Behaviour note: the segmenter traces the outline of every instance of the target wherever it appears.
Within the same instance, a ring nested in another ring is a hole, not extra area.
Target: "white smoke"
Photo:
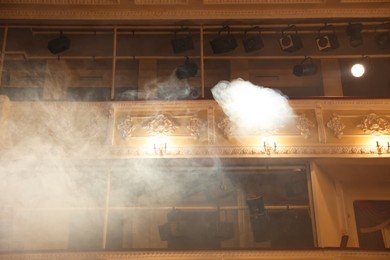
[[[288,124],[293,120],[294,113],[289,104],[287,97],[272,89],[255,85],[248,81],[241,79],[236,79],[230,82],[228,81],[221,81],[211,89],[214,98],[221,107],[233,125],[236,135],[270,134]]]

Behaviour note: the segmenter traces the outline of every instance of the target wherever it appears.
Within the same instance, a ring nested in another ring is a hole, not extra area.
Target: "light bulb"
[[[360,77],[365,73],[365,69],[363,65],[361,64],[354,64],[351,69],[351,72],[354,77]]]

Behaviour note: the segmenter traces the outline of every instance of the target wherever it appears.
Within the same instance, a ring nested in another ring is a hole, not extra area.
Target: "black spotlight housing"
[[[346,29],[346,33],[350,38],[350,45],[353,47],[357,47],[363,44],[363,39],[361,31],[363,30],[363,25],[360,23],[353,23],[355,24],[350,23],[347,27]]]
[[[191,77],[195,77],[197,73],[198,67],[196,63],[192,62],[191,63],[188,57],[187,57],[184,63],[176,68],[175,74],[178,79],[180,80],[187,79]]]
[[[237,48],[237,42],[234,36],[230,34],[230,27],[228,26],[224,26],[223,28],[219,30],[217,37],[210,41],[210,44],[212,49],[215,54],[225,53],[233,50]],[[221,33],[226,32],[225,35]]]
[[[193,39],[190,32],[189,28],[185,28],[175,31],[174,35],[174,39],[171,40],[171,43],[173,50],[174,53],[179,53],[187,51],[194,49],[194,44]],[[188,33],[186,36],[182,36],[178,37],[177,34],[177,33],[181,31],[188,31]]]
[[[264,45],[261,35],[261,29],[257,26],[255,27],[253,27],[245,31],[244,35],[243,44],[244,48],[247,53],[256,51],[261,49],[265,46]],[[251,36],[246,35],[251,31],[258,31],[258,34]]]
[[[246,200],[249,210],[250,216],[251,226],[253,233],[254,240],[257,242],[262,242],[269,241],[270,239],[270,223],[268,214],[264,207],[263,196],[258,196],[260,197],[250,198]]]
[[[48,42],[48,47],[49,51],[53,54],[57,54],[67,50],[70,48],[70,39],[65,36],[64,36],[62,32],[60,32],[60,36],[57,38],[53,39]]]
[[[320,28],[318,32],[318,36],[316,39],[317,46],[319,51],[327,51],[331,50],[336,49],[339,47],[339,43],[336,35],[334,29],[333,25],[325,25],[324,27]],[[321,32],[325,30],[331,30],[332,32],[325,34],[324,34]]]
[[[376,33],[375,36],[375,40],[378,47],[378,48],[382,49],[386,49],[390,48],[390,31],[385,31],[387,32]],[[385,29],[390,29],[390,23],[385,23],[375,28],[375,31],[381,27]]]
[[[309,76],[314,75],[317,73],[318,69],[317,65],[313,63],[311,58],[310,57],[306,57],[301,63],[294,66],[293,69],[293,73],[294,75],[299,77],[304,76]],[[306,61],[310,61],[310,63],[305,63]]]
[[[287,52],[295,52],[303,48],[303,45],[300,36],[299,36],[295,25],[292,25],[282,30],[282,35],[278,40],[282,51]],[[290,34],[284,33],[289,30],[295,30],[295,34]]]

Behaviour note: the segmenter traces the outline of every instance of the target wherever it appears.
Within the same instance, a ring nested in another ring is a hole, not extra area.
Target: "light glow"
[[[359,64],[354,64],[351,68],[351,72],[354,77],[360,77],[364,75],[365,71],[365,67],[361,64],[357,63]]]

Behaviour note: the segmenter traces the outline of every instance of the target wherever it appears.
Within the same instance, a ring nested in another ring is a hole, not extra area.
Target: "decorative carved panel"
[[[336,114],[333,113],[331,119],[328,121],[327,126],[327,127],[333,131],[334,136],[335,136],[340,139],[341,138],[343,134],[343,130],[346,126],[341,122],[341,117]]]
[[[310,120],[307,116],[303,114],[298,117],[297,124],[296,126],[300,132],[303,137],[308,138],[312,135],[312,130],[315,126],[315,123]]]
[[[372,113],[366,116],[365,116],[361,122],[357,127],[361,128],[365,133],[368,133],[374,135],[380,135],[388,133],[390,129],[390,125],[387,119],[384,118],[379,116],[374,113]]]
[[[143,124],[143,128],[150,134],[154,135],[155,136],[165,136],[172,135],[179,126],[177,124],[172,118],[171,116],[160,113],[154,117],[150,119]]]

